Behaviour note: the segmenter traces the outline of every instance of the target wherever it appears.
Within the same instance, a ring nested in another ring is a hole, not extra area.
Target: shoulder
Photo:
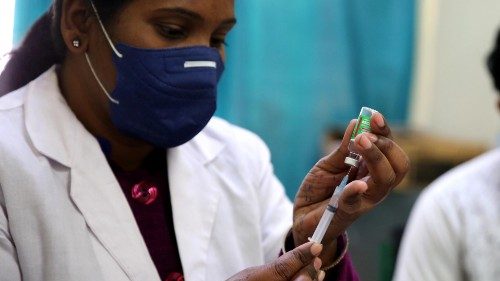
[[[24,112],[23,108],[27,90],[26,86],[13,92],[9,93],[5,95],[0,98],[0,143],[7,141],[15,141],[16,138],[19,137],[23,129]]]
[[[471,160],[453,169],[439,178],[425,189],[412,210],[405,232],[398,260],[395,280],[456,280],[460,278],[465,260],[470,259],[466,264],[476,263],[481,255],[467,255],[468,252],[489,248],[482,243],[488,240],[488,236],[483,233],[490,233],[498,221],[498,191],[500,191],[500,148],[486,153]]]
[[[19,126],[12,126],[18,124],[19,125],[23,118],[23,111],[24,103],[27,91],[27,86],[26,86],[0,97],[0,136],[4,136],[0,139],[4,139],[6,136],[10,136],[9,132],[15,128],[19,130]]]
[[[500,188],[500,149],[496,149],[479,156],[449,171],[432,183],[424,192],[422,197],[427,198],[432,198],[447,201],[453,199],[465,199],[470,200],[475,198],[469,197],[487,190],[485,189]]]
[[[55,71],[53,67],[36,78],[26,85],[14,91],[4,95],[0,97],[0,129],[7,127],[5,123],[8,118],[10,122],[15,121],[20,121],[17,119],[22,119],[24,113],[24,109],[26,105],[27,97],[31,91],[43,91],[44,83],[54,83],[51,78],[55,77]]]
[[[488,195],[497,193],[496,189],[500,190],[500,171],[498,170],[500,166],[500,150],[497,149],[486,153],[471,160],[451,170],[439,178],[426,188],[418,199],[413,209],[410,219],[411,222],[419,221],[426,222],[424,226],[427,227],[434,225],[439,228],[447,227],[449,231],[456,234],[461,232],[467,219],[470,215],[469,209],[487,205],[496,204],[494,197]]]
[[[253,179],[256,185],[272,168],[270,151],[262,139],[254,133],[250,131],[232,124],[218,117],[213,117],[212,119],[195,142],[201,151],[211,151],[206,154],[213,154],[216,150],[216,158],[220,165],[224,167],[225,171],[231,170],[235,173],[247,179]]]
[[[0,182],[4,183],[11,176],[13,171],[17,173],[26,168],[30,163],[27,159],[32,159],[33,152],[30,147],[30,143],[28,139],[25,125],[24,106],[25,97],[27,92],[26,87],[24,87],[15,91],[5,95],[0,98]]]
[[[0,97],[0,114],[4,114],[10,110],[22,107],[23,106],[26,94],[26,86]]]
[[[57,78],[54,66],[26,85],[1,97],[0,98],[0,163],[0,167],[9,165],[14,160],[19,160],[31,153],[33,155],[32,143],[28,133],[27,124],[27,116],[30,108],[36,108],[31,105],[29,101],[31,96],[41,96],[42,100],[46,98],[45,94],[49,91],[57,88]],[[35,115],[32,117],[38,120],[44,116]]]
[[[218,117],[213,117],[203,132],[223,143],[228,151],[233,153],[236,152],[243,155],[255,155],[255,153],[259,153],[260,155],[269,157],[269,149],[262,139],[254,133],[248,130],[230,123],[227,121]]]

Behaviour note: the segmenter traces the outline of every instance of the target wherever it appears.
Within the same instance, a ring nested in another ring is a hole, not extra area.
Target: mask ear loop
[[[119,104],[119,101],[111,97],[111,96],[104,86],[103,84],[97,75],[95,70],[91,62],[89,55],[86,53],[85,52],[85,56],[88,64],[90,68],[92,73],[99,85],[110,101],[116,104]]]
[[[120,58],[123,58],[123,55],[117,50],[105,28],[102,22],[96,7],[92,0],[88,1],[90,2],[98,21],[101,28],[107,40],[115,54]]]
[[[123,55],[116,49],[107,32],[101,20],[98,12],[92,0],[90,0],[91,5],[94,12],[101,28],[105,36],[113,51],[119,58],[123,58]],[[100,79],[99,78],[94,68],[89,56],[87,52],[85,52],[85,54],[86,60],[89,66],[94,77],[98,83],[102,90],[106,95],[110,101],[116,104],[119,104],[119,101],[111,97],[111,96],[104,86]]]

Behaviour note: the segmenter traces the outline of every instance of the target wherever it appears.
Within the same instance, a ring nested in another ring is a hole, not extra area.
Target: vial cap
[[[359,165],[359,161],[355,159],[350,157],[346,157],[344,163],[345,161],[345,164],[352,166],[357,168]]]

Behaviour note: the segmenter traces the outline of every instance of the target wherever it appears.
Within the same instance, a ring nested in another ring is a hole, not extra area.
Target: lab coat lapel
[[[186,280],[205,280],[207,261],[209,257],[208,249],[214,222],[218,208],[220,191],[216,174],[212,170],[214,160],[224,147],[224,144],[201,132],[195,139],[184,145],[168,151],[168,159],[169,181],[175,230],[178,246]]]
[[[91,136],[82,134],[77,140],[79,154],[76,155],[79,160],[78,164],[73,166],[71,170],[71,197],[76,205],[83,215],[89,227],[99,240],[115,259],[131,280],[159,280],[157,271],[151,259],[143,239],[127,201],[97,142]]]
[[[67,105],[59,90],[55,70],[51,69],[33,82],[29,87],[25,105],[26,128],[34,147],[42,154],[62,164],[70,169],[70,196],[85,219],[89,228],[131,280],[158,280],[159,277],[137,226],[133,215],[124,195],[105,158],[96,140],[81,124]]]

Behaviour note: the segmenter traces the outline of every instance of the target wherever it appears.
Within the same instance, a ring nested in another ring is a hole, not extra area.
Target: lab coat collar
[[[72,166],[70,146],[74,143],[76,130],[80,124],[60,93],[55,67],[53,67],[26,86],[27,91],[24,109],[26,129],[34,147],[42,154],[68,167]]]
[[[200,155],[203,157],[199,160],[202,161],[205,165],[210,163],[223,151],[225,147],[225,143],[216,138],[212,137],[208,132],[204,131],[198,134],[195,138],[186,144],[177,148],[172,150],[182,150],[188,147],[193,150],[196,151],[195,155]]]
[[[72,152],[69,148],[73,146],[75,134],[76,130],[86,130],[81,124],[67,104],[59,89],[55,67],[54,66],[28,85],[27,101],[25,103],[25,111],[27,131],[32,140],[33,144],[41,153],[62,164],[68,167],[72,166]],[[191,141],[174,149],[175,150],[183,149],[188,146],[198,151],[196,154],[203,157],[198,159],[205,164],[207,164],[214,160],[225,148],[225,143],[203,131]]]

